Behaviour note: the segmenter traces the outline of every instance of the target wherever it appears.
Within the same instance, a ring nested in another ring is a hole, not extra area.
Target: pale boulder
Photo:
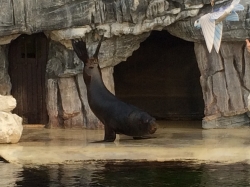
[[[12,114],[11,112],[16,106],[16,100],[11,96],[4,96],[0,95],[0,143],[16,143],[20,140],[22,133],[23,129],[22,122],[22,118],[15,114]]]
[[[16,106],[16,99],[12,96],[10,95],[6,96],[0,95],[0,112],[11,112]]]

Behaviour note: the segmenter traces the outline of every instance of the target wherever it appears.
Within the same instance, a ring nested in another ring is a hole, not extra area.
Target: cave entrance
[[[139,107],[149,113],[157,119],[174,120],[201,120],[204,116],[204,104],[200,82],[200,74],[194,51],[194,43],[186,41],[171,35],[166,31],[152,31],[151,35],[143,42],[141,44],[139,49],[133,53],[134,54],[125,61],[114,67],[114,78],[115,82],[116,96],[127,102]]]
[[[25,124],[47,124],[48,118],[46,109],[45,96],[45,77],[46,65],[48,53],[48,42],[46,36],[42,33],[37,34],[29,35],[22,35],[12,42],[11,42],[9,50],[9,74],[11,79],[12,87],[11,93],[17,101],[17,105],[13,112],[22,117]]]

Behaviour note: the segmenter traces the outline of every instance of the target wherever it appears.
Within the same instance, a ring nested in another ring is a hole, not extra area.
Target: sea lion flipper
[[[104,36],[103,34],[99,42],[94,55],[93,56],[94,58],[98,58],[98,54],[101,46],[101,44],[104,38]]]
[[[107,125],[105,125],[105,131],[104,142],[113,142],[116,138],[116,134],[114,130]]]
[[[110,143],[114,142],[116,138],[116,134],[114,130],[107,125],[103,126],[105,127],[105,133],[104,140],[96,141],[90,143]]]
[[[70,40],[72,41],[72,46],[79,59],[81,59],[85,64],[89,58],[87,49],[86,44],[81,38],[81,40],[77,39]]]
[[[115,130],[114,132],[111,128],[107,127],[107,124],[105,127],[105,133],[104,140],[96,141],[90,143],[112,143],[114,142],[116,138],[116,135]]]

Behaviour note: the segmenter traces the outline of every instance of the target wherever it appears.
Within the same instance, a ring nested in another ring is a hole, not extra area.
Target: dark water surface
[[[139,163],[130,162],[94,163],[82,163],[58,165],[34,166],[27,166],[23,167],[0,161],[0,187],[12,186],[35,187],[39,186],[46,187],[82,186],[105,187],[143,187],[147,186],[158,187],[166,186],[181,187],[198,187],[202,186],[207,187],[239,187],[250,186],[250,165],[241,163],[225,165],[217,164],[194,164],[190,162],[137,162]]]

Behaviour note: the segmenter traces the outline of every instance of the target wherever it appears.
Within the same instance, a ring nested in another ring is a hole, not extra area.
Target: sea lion
[[[98,60],[98,55],[102,40],[103,40],[103,35],[101,40],[100,40],[95,53],[93,57],[89,57],[87,52],[86,43],[81,39],[76,39],[72,40],[72,45],[75,52],[81,61],[82,60],[84,63],[83,76],[87,89],[87,96],[90,108],[100,121],[104,124],[105,132],[104,140],[101,142],[113,142],[116,138],[116,134],[122,134],[134,137],[134,139],[143,138],[143,136],[155,133],[157,129],[157,125],[154,118],[147,113],[141,110],[136,107],[123,102],[114,96],[105,86],[103,82],[100,68]]]

